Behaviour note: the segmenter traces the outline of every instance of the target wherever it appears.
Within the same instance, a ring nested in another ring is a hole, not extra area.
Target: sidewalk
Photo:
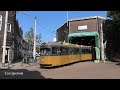
[[[8,67],[8,63],[5,64],[5,66],[4,68],[0,62],[0,69],[26,69],[24,68],[32,66],[39,64],[37,63],[39,62],[33,63],[28,64],[28,63],[17,62],[15,63],[11,63],[9,66],[9,68]]]

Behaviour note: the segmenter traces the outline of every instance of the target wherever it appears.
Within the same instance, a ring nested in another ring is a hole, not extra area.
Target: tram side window
[[[89,49],[89,53],[91,53],[91,49]]]
[[[82,49],[82,54],[85,54],[86,52],[86,50],[84,49]]]
[[[52,47],[52,54],[55,55],[59,55],[59,48],[57,47]]]
[[[91,53],[90,49],[86,49],[86,53],[89,54]]]
[[[79,54],[79,48],[75,48],[75,54]]]
[[[62,47],[60,47],[60,55],[62,55],[63,51],[62,52]]]
[[[66,55],[68,54],[68,49],[64,47],[63,48],[63,54]]]
[[[40,54],[43,55],[50,55],[51,53],[50,49],[48,48],[41,48],[40,50]]]
[[[64,47],[60,47],[60,55],[67,55],[68,53],[68,49]]]
[[[57,48],[53,47],[52,48],[52,54],[56,54],[56,50],[55,49]]]
[[[88,50],[87,48],[85,53],[88,54]]]
[[[74,52],[73,48],[69,48],[69,53],[70,55],[74,54]]]
[[[89,50],[91,54],[91,49],[89,49]]]
[[[90,49],[87,49],[87,53],[90,54]]]
[[[82,54],[90,54],[91,52],[91,50],[89,49],[82,49]]]
[[[82,54],[82,49],[80,47],[79,52],[79,54]]]
[[[75,51],[73,51],[75,55],[77,52],[76,48],[72,49]]]
[[[80,51],[78,47],[77,49],[77,53],[78,55]]]

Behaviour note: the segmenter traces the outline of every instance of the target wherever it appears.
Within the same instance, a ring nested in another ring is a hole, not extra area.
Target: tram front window
[[[40,55],[51,55],[51,51],[50,48],[41,48],[40,51]]]

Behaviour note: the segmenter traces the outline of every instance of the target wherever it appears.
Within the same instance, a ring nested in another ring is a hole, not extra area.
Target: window
[[[87,29],[87,25],[82,25],[84,26],[78,26],[78,30],[86,30]]]
[[[74,54],[74,49],[73,48],[69,48],[69,53],[70,55]]]
[[[40,51],[40,55],[51,55],[51,51],[50,48],[41,48]]]
[[[2,27],[2,15],[0,15],[0,31]]]
[[[63,54],[66,55],[68,54],[68,48],[63,47],[62,50]]]
[[[86,49],[82,49],[82,54],[86,54]]]
[[[7,25],[7,31],[10,32],[11,32],[11,24],[9,22]]]
[[[76,48],[76,54],[79,54],[80,50],[79,52],[79,48]]]
[[[82,49],[82,54],[90,54],[91,53],[91,49]]]
[[[56,54],[56,47],[52,47],[52,54]]]
[[[60,55],[67,55],[68,53],[68,48],[64,47],[60,47]]]

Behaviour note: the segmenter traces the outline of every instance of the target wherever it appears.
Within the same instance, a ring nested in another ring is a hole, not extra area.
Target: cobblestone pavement
[[[23,66],[22,67],[20,63],[16,64],[14,64],[16,65],[10,68],[13,70],[20,70],[21,72],[25,70],[27,70],[27,72],[24,72],[24,76],[26,76],[22,79],[27,79],[25,78],[31,79],[120,79],[120,66],[119,62],[114,62],[106,61],[106,63],[101,62],[99,63],[95,63],[91,61],[84,61],[86,62],[81,62],[72,64],[65,66],[54,68],[45,69],[41,69],[39,66],[39,63],[35,63],[30,65],[26,64]],[[18,80],[20,77],[21,76],[17,76]],[[4,77],[3,79],[6,78],[10,78],[8,77]],[[38,74],[34,74],[35,71]],[[11,77],[14,78],[14,77],[15,76]],[[2,78],[2,76],[0,77]],[[21,77],[23,77],[22,75]],[[29,75],[29,78],[28,77]]]

